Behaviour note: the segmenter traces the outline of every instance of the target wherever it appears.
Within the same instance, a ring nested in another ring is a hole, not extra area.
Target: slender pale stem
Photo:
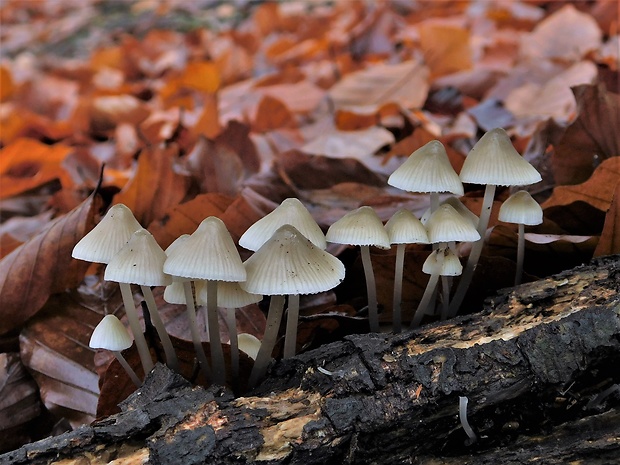
[[[432,299],[436,287],[438,282],[439,274],[432,274],[425,289],[423,296],[414,315],[414,317],[411,324],[411,328],[415,328],[418,327]]]
[[[120,351],[112,351],[115,357],[124,369],[129,376],[133,383],[138,387],[142,386],[142,382],[128,363]]]
[[[372,332],[379,332],[378,307],[375,279],[368,245],[361,245],[361,257],[366,281],[368,300],[368,314],[370,330]]]
[[[190,330],[195,351],[202,371],[207,381],[211,381],[212,377],[207,358],[203,348],[200,334],[198,328],[196,318],[196,311],[194,303],[194,297],[192,291],[191,281],[184,281],[183,283],[185,295],[187,310],[186,309],[190,325]]]
[[[517,265],[515,279],[515,285],[521,284],[523,271],[525,238],[524,235],[524,224],[518,224],[518,236],[517,259]]]
[[[153,369],[153,363],[150,352],[140,325],[131,289],[131,285],[127,283],[119,283],[120,289],[126,312],[127,318],[129,322],[139,354],[145,375],[146,375]]]
[[[435,212],[439,207],[439,193],[435,192],[431,192],[433,193],[430,193],[430,202],[431,214]]]
[[[393,303],[392,307],[393,311],[393,333],[399,333],[402,329],[402,316],[401,312],[402,300],[402,293],[403,275],[404,263],[406,244],[397,244],[396,251],[396,256],[395,271],[394,284]]]
[[[167,365],[172,369],[178,373],[180,372],[179,363],[170,338],[161,319],[152,291],[150,287],[142,285],[141,289],[148,307],[152,322],[155,327],[161,341],[166,357]]]
[[[442,276],[441,279],[442,301],[441,320],[446,320],[448,315],[449,309],[450,289],[451,285],[449,276]]]
[[[479,260],[483,248],[485,235],[491,213],[496,186],[492,185],[486,185],[483,203],[477,229],[480,235],[480,239],[474,243],[468,259],[465,268],[461,277],[450,306],[448,317],[454,317],[458,311],[463,301],[472,280],[474,272]]]
[[[285,296],[281,295],[272,296],[268,313],[265,332],[248,382],[250,387],[254,387],[261,378],[266,374],[277,339],[278,334],[283,311]]]
[[[296,341],[299,313],[299,294],[293,294],[288,296],[288,306],[286,330],[285,337],[283,358],[289,358],[295,356],[296,350]]]
[[[207,313],[209,337],[210,342],[212,363],[214,382],[221,385],[225,385],[225,364],[222,346],[220,337],[217,301],[217,281],[213,280],[206,280],[207,292]]]
[[[239,358],[238,337],[236,325],[235,308],[226,308],[225,320],[229,332],[231,359],[232,382],[234,387],[238,384],[239,372]]]

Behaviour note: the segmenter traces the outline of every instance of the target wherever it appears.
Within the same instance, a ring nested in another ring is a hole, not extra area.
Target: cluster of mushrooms
[[[220,337],[218,307],[225,308],[225,320],[230,336],[230,369],[233,382],[239,378],[239,349],[255,359],[248,385],[255,386],[265,375],[277,340],[286,300],[287,306],[283,357],[295,356],[300,295],[319,293],[335,288],[345,277],[345,269],[340,260],[325,251],[328,242],[360,246],[368,294],[368,319],[371,332],[379,332],[378,304],[369,247],[389,248],[396,244],[396,262],[393,307],[393,332],[402,331],[401,296],[405,246],[412,243],[432,244],[433,251],[423,265],[423,271],[431,276],[418,308],[414,312],[411,327],[417,327],[425,314],[435,313],[435,300],[441,301],[440,317],[445,319],[455,315],[464,297],[481,253],[496,186],[523,186],[541,181],[540,174],[516,152],[505,130],[498,128],[487,132],[470,151],[458,176],[454,170],[440,141],[432,141],[415,151],[389,178],[388,184],[407,191],[430,194],[430,209],[420,220],[405,209],[397,211],[384,226],[372,207],[363,206],[349,213],[330,226],[325,235],[301,202],[294,198],[286,199],[273,211],[251,226],[240,238],[239,245],[255,253],[243,263],[225,224],[216,217],[207,217],[191,235],[182,235],[164,251],[149,232],[138,223],[129,209],[120,203],[111,207],[102,221],[74,247],[73,258],[107,264],[104,279],[119,283],[129,325],[138,350],[144,373],[151,372],[153,361],[139,322],[130,284],[140,285],[152,323],[161,341],[168,367],[179,372],[177,355],[160,317],[151,288],[165,285],[164,298],[167,302],[186,305],[193,343],[200,370],[209,382],[225,384],[226,366]],[[501,206],[499,220],[519,224],[519,233],[516,283],[520,282],[522,272],[524,226],[542,223],[542,209],[526,191],[518,191]],[[91,335],[90,347],[111,350],[137,386],[142,382],[122,356],[121,351],[131,346],[132,340],[122,323],[114,315],[106,315]],[[246,334],[236,335],[235,309],[260,301],[264,296],[271,296],[263,341]],[[481,217],[474,216],[455,196],[439,204],[439,193],[464,194],[462,182],[486,185]],[[211,354],[211,365],[204,351],[196,319],[196,305],[205,305]],[[472,242],[473,246],[464,270],[456,253],[456,242]],[[462,274],[458,287],[452,293],[451,278]],[[440,277],[442,298],[437,299]]]

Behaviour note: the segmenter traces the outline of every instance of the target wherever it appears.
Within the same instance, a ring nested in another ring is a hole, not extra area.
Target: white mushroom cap
[[[232,238],[225,225],[219,218],[211,216],[202,221],[196,231],[179,246],[171,251],[164,265],[164,272],[171,275],[185,278],[224,281],[244,281],[246,277],[245,269]]]
[[[537,225],[543,223],[543,212],[541,207],[532,197],[527,191],[518,191],[509,197],[502,205],[499,212],[499,220],[504,222],[528,225]]]
[[[186,305],[185,291],[183,282],[192,281],[188,279],[176,279],[173,276],[173,282],[169,285],[165,287],[163,297],[164,301],[173,304],[179,304]],[[194,280],[195,291],[197,295],[204,284],[204,281],[198,280]]]
[[[325,291],[334,288],[344,279],[345,273],[344,265],[337,258],[313,244],[291,225],[284,225],[278,229],[270,239],[244,263],[247,271],[247,280],[241,283],[241,287],[248,292],[257,294],[270,295],[311,294]]]
[[[145,229],[139,229],[133,233],[129,241],[109,262],[104,275],[104,280],[150,286],[161,286],[170,284],[173,280],[162,271],[166,255],[150,233]]]
[[[116,316],[108,313],[95,328],[90,338],[89,347],[97,349],[104,349],[112,351],[121,351],[127,349],[132,345],[133,341],[131,337],[124,326]]]
[[[318,247],[322,249],[326,249],[326,243],[325,236],[321,229],[303,204],[297,198],[287,198],[274,210],[248,228],[239,240],[239,245],[249,250],[255,251],[263,245],[273,234],[279,227],[285,224],[289,224],[293,226],[307,238]]]
[[[390,248],[390,244],[389,237],[380,219],[374,210],[368,206],[363,206],[348,213],[340,219],[331,225],[327,232],[326,237],[327,241],[334,243],[354,245],[362,245],[375,246],[386,249]]]
[[[179,303],[184,304],[185,302],[183,286],[174,286],[173,287],[174,283],[182,283],[186,281],[191,281],[191,279],[171,275],[172,277],[173,284],[168,287],[173,286],[171,290],[166,289],[164,294],[164,298],[167,302],[172,303]],[[175,250],[181,246],[190,236],[189,234],[183,234],[173,241],[165,250],[166,256],[168,256]],[[183,293],[183,298],[182,302],[175,302],[179,299],[173,296],[176,294],[170,294],[173,293],[179,292],[179,288],[181,293]],[[166,300],[165,296],[167,290],[168,291],[170,298],[176,301]]]
[[[458,257],[449,247],[445,249],[440,249],[433,251],[425,261],[423,265],[422,271],[427,274],[438,274],[441,276],[457,276],[462,274],[462,266]]]
[[[466,183],[502,186],[517,186],[533,184],[542,180],[541,176],[536,169],[525,160],[514,148],[506,131],[501,128],[495,128],[484,134],[471,150],[467,156],[460,173],[461,180]]]
[[[234,308],[240,308],[262,300],[263,296],[259,294],[250,293],[244,290],[238,282],[227,282],[219,281],[217,284],[217,307]],[[207,301],[207,286],[201,286],[197,291],[197,300],[199,304],[206,305]]]
[[[416,243],[429,244],[429,239],[426,229],[422,223],[408,210],[404,209],[400,209],[392,215],[385,226],[391,244],[403,244]]]
[[[239,351],[240,350],[242,351],[255,361],[262,342],[252,334],[245,333],[241,333],[237,335]]]
[[[469,221],[477,228],[479,218],[460,201],[456,196],[450,196],[443,201],[442,201],[440,205],[447,204],[451,205],[459,214]],[[425,210],[420,219],[421,223],[425,226],[427,222],[431,215],[431,207]]]
[[[431,243],[458,241],[474,242],[481,238],[475,227],[470,221],[462,216],[449,204],[443,204],[431,215],[426,224],[426,228],[428,232],[429,239]]]
[[[432,140],[412,153],[404,163],[392,173],[388,179],[388,184],[409,192],[450,192],[457,195],[463,195],[464,191],[462,183],[459,177],[452,167],[443,144],[437,140]]]
[[[76,244],[72,252],[72,257],[90,262],[101,263],[108,263],[114,256],[129,240],[134,232],[142,227],[138,222],[129,208],[122,204],[116,204],[110,208],[102,220],[87,234]]]

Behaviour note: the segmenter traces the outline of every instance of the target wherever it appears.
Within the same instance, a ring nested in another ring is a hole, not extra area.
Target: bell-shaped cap
[[[183,244],[190,236],[189,234],[183,234],[173,241],[165,250],[167,258],[172,252]],[[187,278],[178,277],[171,274],[173,283],[181,283],[187,281],[191,281],[191,279]],[[183,286],[174,286],[170,292],[179,292],[177,291],[183,292]],[[174,302],[167,300],[166,301],[170,303],[185,303],[184,296],[182,302]],[[165,300],[165,293],[164,298]]]
[[[477,231],[475,226],[467,219],[462,216],[449,204],[442,204],[430,217],[426,224],[427,229],[430,242],[435,243],[457,241],[473,242],[480,239],[480,235]]]
[[[264,297],[260,294],[250,293],[244,290],[238,282],[225,282],[221,281],[217,283],[217,306],[227,308],[240,308],[260,301]],[[206,305],[207,301],[207,286],[203,285],[197,291],[197,300],[200,305]]]
[[[459,177],[452,167],[443,144],[437,140],[432,140],[412,153],[404,163],[392,173],[388,179],[388,184],[406,191],[429,193],[450,192],[456,195],[463,195],[464,191],[462,183]]]
[[[390,242],[389,237],[380,219],[374,210],[368,206],[363,206],[348,213],[330,226],[326,234],[327,241],[334,243],[353,245],[363,245],[374,246],[386,249],[390,248]]]
[[[389,238],[391,244],[407,244],[414,243],[429,244],[429,239],[426,229],[419,219],[408,210],[401,209],[394,213],[385,225]]]
[[[261,341],[252,334],[245,333],[241,333],[237,335],[238,343],[238,348],[247,355],[254,360],[256,360],[261,344]]]
[[[203,220],[195,232],[178,247],[171,250],[164,264],[164,272],[171,275],[185,278],[224,281],[244,281],[246,277],[246,272],[234,242],[224,223],[219,218],[211,216]]]
[[[279,227],[288,224],[293,226],[314,244],[321,249],[326,249],[326,243],[325,236],[321,229],[304,205],[297,198],[287,198],[274,210],[248,228],[239,240],[239,245],[249,250],[256,251],[268,240]]]
[[[462,274],[462,266],[458,257],[449,247],[444,249],[438,249],[432,252],[423,264],[422,271],[427,274],[445,276],[458,276]]]
[[[477,228],[479,218],[460,201],[456,196],[450,196],[443,200],[440,205],[447,204],[451,206],[463,217],[472,223],[473,226]],[[421,223],[424,225],[426,225],[431,215],[431,208],[429,207],[423,214],[420,219]]]
[[[499,212],[499,220],[504,222],[511,223],[529,225],[537,225],[543,223],[543,212],[541,207],[532,197],[527,191],[518,191],[509,197],[502,205]]]
[[[241,283],[241,287],[248,292],[256,294],[272,295],[311,294],[326,291],[335,287],[344,279],[345,273],[344,265],[336,257],[317,247],[300,233],[297,229],[290,225],[284,225],[278,229],[270,239],[266,242],[244,263],[247,271],[247,280]]]
[[[495,128],[484,134],[471,150],[465,160],[460,173],[461,180],[466,183],[502,186],[517,186],[534,184],[542,180],[541,176],[536,169],[525,160],[514,148],[506,131],[501,128]]]
[[[129,240],[134,232],[142,227],[135,218],[130,209],[123,204],[116,204],[110,208],[102,220],[87,234],[76,244],[72,252],[72,257],[82,260],[98,263],[108,263]]]
[[[172,282],[172,278],[163,272],[163,266],[166,259],[166,255],[148,230],[142,228],[134,232],[129,241],[110,261],[105,271],[104,280],[150,286],[165,286]]]
[[[182,283],[192,280],[186,279],[177,279],[176,280],[174,276],[172,283],[165,287],[163,297],[164,301],[173,304],[181,304],[185,306],[186,302],[184,284]],[[204,281],[198,280],[194,280],[195,291],[197,295],[199,291],[204,284]]]
[[[121,351],[130,347],[133,341],[131,337],[124,326],[116,316],[108,313],[94,329],[90,339],[89,346],[95,349],[104,349],[112,351]]]

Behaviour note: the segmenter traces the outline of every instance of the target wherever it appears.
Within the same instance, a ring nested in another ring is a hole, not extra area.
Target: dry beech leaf
[[[544,209],[544,222],[552,221],[560,228],[557,233],[565,233],[575,235],[598,235],[602,231],[605,220],[605,213],[584,201],[577,201],[567,205],[548,207]]]
[[[284,102],[278,98],[267,95],[260,100],[253,119],[253,129],[258,132],[265,132],[281,128],[290,128],[296,126],[294,117]]]
[[[300,150],[307,153],[318,155],[323,155],[334,158],[354,158],[362,160],[372,157],[375,152],[383,147],[394,143],[394,137],[392,133],[383,127],[373,126],[362,130],[352,131],[340,131],[336,130],[320,135],[310,142],[304,145]]]
[[[553,234],[524,233],[524,236],[526,241],[536,244],[540,244],[544,245],[559,241],[564,241],[569,242],[575,244],[579,244],[587,241],[593,238],[593,236],[569,235],[561,234],[563,235]]]
[[[74,210],[50,223],[47,228],[16,249],[0,261],[0,334],[16,329],[41,309],[51,294],[60,292],[67,288],[75,287],[82,279],[89,263],[71,259],[71,253],[74,246],[95,224],[94,216],[99,202],[99,197],[91,196]]]
[[[23,444],[34,440],[33,427],[29,423],[41,414],[41,405],[38,393],[38,387],[23,365],[18,353],[0,353],[0,453],[12,450]]]
[[[605,217],[605,221],[598,245],[594,253],[594,256],[610,255],[620,253],[620,183],[617,183],[613,199]]]
[[[572,186],[559,186],[554,189],[550,198],[542,204],[544,209],[552,206],[561,205],[566,205],[576,201],[583,201],[588,203],[597,209],[605,211],[609,208],[616,186],[620,180],[620,157],[614,157],[603,161],[596,169],[590,178],[583,183]]]
[[[552,157],[553,176],[557,184],[576,184],[584,181],[593,173],[595,158],[604,159],[620,155],[620,140],[617,136],[617,130],[620,126],[620,95],[608,92],[602,84],[596,85],[581,85],[572,89],[577,102],[578,118],[569,126],[556,147]]]
[[[247,126],[237,121],[230,121],[220,134],[215,139],[216,143],[225,145],[229,147],[235,152],[242,162],[245,174],[245,176],[256,173],[260,170],[261,165],[261,161],[254,143],[250,137],[250,128]]]
[[[429,86],[428,80],[429,74],[428,68],[419,61],[407,61],[396,65],[387,64],[371,65],[367,69],[351,73],[347,75],[330,89],[329,95],[337,108],[374,105],[379,106],[390,102],[397,103],[406,108],[421,108],[427,97]]]
[[[182,79],[182,84],[193,89],[207,93],[214,93],[220,88],[220,75],[217,66],[211,62],[189,62],[186,67]]]
[[[465,28],[454,25],[441,23],[433,21],[428,21],[419,25],[420,43],[420,47],[431,72],[433,78],[469,69],[472,67],[470,38],[470,32]]]
[[[173,160],[178,154],[178,148],[171,146],[167,148],[150,147],[143,150],[139,156],[136,171],[133,177],[118,195],[114,199],[115,203],[123,203],[131,209],[138,221],[142,224],[148,224],[154,220],[161,218],[168,209],[177,205],[185,196],[188,186],[187,178],[176,173],[173,168]]]

